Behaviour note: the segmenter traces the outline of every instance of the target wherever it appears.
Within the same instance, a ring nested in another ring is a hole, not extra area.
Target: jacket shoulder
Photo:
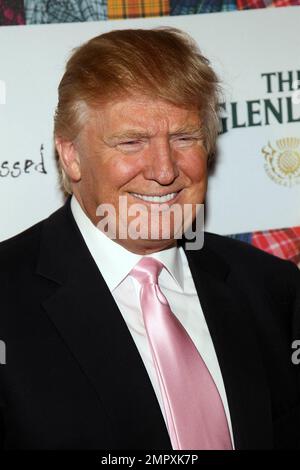
[[[8,257],[12,260],[15,258],[22,259],[22,258],[32,254],[32,249],[36,250],[39,246],[44,226],[48,225],[55,228],[60,227],[62,223],[64,223],[66,214],[69,209],[69,204],[65,204],[47,217],[16,235],[10,238],[0,242],[0,262]]]
[[[31,267],[35,266],[40,251],[40,247],[44,226],[46,226],[49,220],[54,227],[60,223],[60,219],[64,210],[64,206],[63,206],[49,216],[18,234],[4,241],[0,242],[0,267],[1,265],[0,273],[6,272],[18,269],[22,269],[26,267]]]
[[[33,254],[38,250],[40,237],[43,224],[44,221],[41,221],[20,233],[4,241],[0,242],[0,264],[2,267],[7,265],[11,265],[15,262],[21,264],[26,259],[32,259]]]
[[[207,232],[205,234],[204,243],[207,248],[218,253],[228,265],[244,270],[255,271],[256,275],[265,274],[273,275],[276,273],[293,272],[300,280],[300,274],[295,264],[290,261],[282,259],[276,256],[266,252],[246,242],[234,239],[227,236],[223,236]]]

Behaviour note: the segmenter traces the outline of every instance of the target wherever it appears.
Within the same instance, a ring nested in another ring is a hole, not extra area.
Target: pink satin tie
[[[232,450],[232,445],[228,425],[222,401],[216,386],[205,364],[190,337],[172,312],[167,300],[161,291],[158,284],[158,277],[163,267],[162,263],[152,257],[143,257],[130,273],[141,285],[140,298],[145,326],[155,366],[162,395],[172,447],[176,450]]]

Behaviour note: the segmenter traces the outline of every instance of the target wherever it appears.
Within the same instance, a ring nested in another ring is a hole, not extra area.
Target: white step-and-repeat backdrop
[[[64,202],[59,187],[52,140],[53,116],[57,98],[57,87],[71,49],[94,36],[112,29],[127,28],[147,28],[164,25],[181,28],[193,36],[222,79],[225,93],[222,105],[222,134],[219,140],[219,153],[218,160],[210,180],[206,229],[221,234],[228,234],[296,226],[300,226],[300,89],[299,29],[300,19],[300,7],[160,18],[50,25],[0,27],[0,241],[10,237],[49,215]]]

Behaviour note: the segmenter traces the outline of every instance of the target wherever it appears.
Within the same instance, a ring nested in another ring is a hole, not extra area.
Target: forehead
[[[160,99],[156,99],[140,95],[134,95],[109,102],[101,106],[95,110],[95,122],[99,131],[99,126],[104,133],[134,129],[146,130],[151,133],[155,133],[164,130],[173,131],[180,128],[189,130],[189,128],[198,128],[200,124],[199,114],[196,108],[188,109]]]

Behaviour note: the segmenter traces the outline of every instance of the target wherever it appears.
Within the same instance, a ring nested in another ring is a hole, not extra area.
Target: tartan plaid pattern
[[[230,237],[250,243],[254,246],[280,258],[292,261],[300,268],[300,226],[289,228],[272,230],[260,231],[249,233],[230,235]]]
[[[169,0],[107,0],[107,15],[108,19],[121,19],[143,17],[164,16],[169,15],[170,10],[169,5]]]
[[[236,0],[238,10],[250,9],[265,8],[267,2],[266,2],[262,0]]]
[[[190,14],[209,13],[225,11],[233,11],[237,9],[236,0],[170,0],[170,15],[185,15]]]
[[[300,0],[236,0],[238,10],[251,9],[263,8],[270,7],[274,7],[293,6],[300,5]]]
[[[278,230],[272,230],[254,233],[252,239],[252,243],[253,245],[277,256],[283,259],[291,260],[296,263],[300,268],[300,227],[295,227]]]
[[[24,0],[25,8],[26,24],[37,24],[60,23],[85,22],[90,21],[103,20],[107,19],[107,7],[106,0],[28,0]]]
[[[270,7],[278,7],[287,6],[300,5],[300,0],[170,0],[170,15],[181,15],[205,13],[221,12],[228,11],[263,8]]]
[[[233,234],[227,235],[231,238],[235,239],[251,244],[252,240],[253,233],[252,232],[248,232],[246,233]]]
[[[0,0],[0,26],[7,25],[24,25],[25,23],[24,4],[23,0]]]
[[[300,0],[0,0],[0,26],[5,25],[61,23],[93,21],[111,19],[121,19],[143,17],[175,15],[181,15],[205,13],[219,12],[270,7],[278,7],[300,5]]]
[[[300,0],[274,0],[272,3],[273,5],[277,7],[292,6],[296,6],[300,5]]]

